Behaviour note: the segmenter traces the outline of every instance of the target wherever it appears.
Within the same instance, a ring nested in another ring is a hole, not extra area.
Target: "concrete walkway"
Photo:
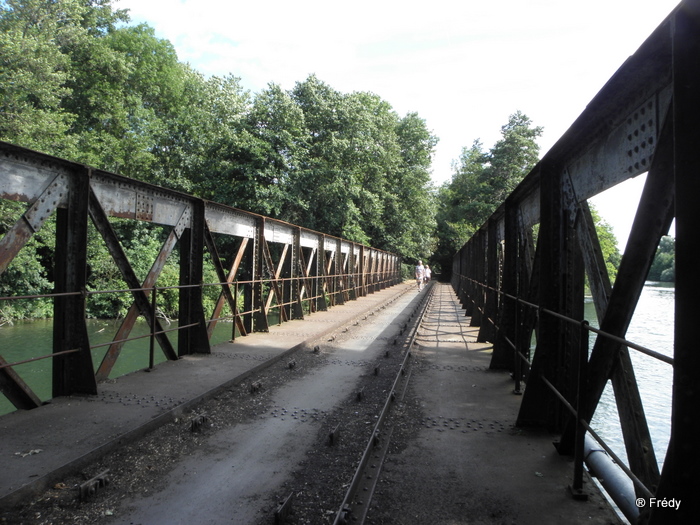
[[[119,446],[165,424],[206,398],[223,389],[239,383],[259,369],[284,357],[288,352],[300,346],[312,346],[326,340],[345,326],[361,320],[366,314],[408,291],[414,291],[414,285],[410,283],[395,286],[323,311],[271,328],[269,333],[254,333],[214,348],[212,354],[188,356],[177,361],[161,363],[151,372],[140,371],[100,384],[98,396],[83,397],[73,396],[56,399],[49,404],[30,411],[19,411],[0,417],[0,507],[8,507],[43,491],[64,477]]]
[[[410,429],[406,447],[389,455],[382,469],[378,492],[373,501],[374,516],[370,510],[370,523],[492,524],[545,525],[576,524],[610,524],[621,522],[589,478],[584,487],[590,498],[587,502],[576,501],[569,495],[568,488],[572,481],[573,466],[569,458],[558,455],[552,443],[556,437],[546,432],[516,428],[514,424],[522,397],[513,394],[513,382],[508,373],[489,370],[492,345],[475,342],[479,328],[472,328],[450,285],[441,284],[436,287],[434,298],[419,332],[416,360],[402,418]]]

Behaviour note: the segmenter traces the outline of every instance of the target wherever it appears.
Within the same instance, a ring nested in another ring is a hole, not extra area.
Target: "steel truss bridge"
[[[612,77],[577,120],[466,245],[453,258],[452,283],[474,325],[480,326],[479,340],[495,342],[491,367],[512,369],[516,392],[523,394],[517,424],[545,427],[561,434],[558,450],[576,456],[572,494],[578,494],[591,420],[608,379],[612,382],[629,464],[623,468],[634,484],[634,497],[646,499],[643,509],[623,508],[633,522],[656,523],[690,523],[696,513],[696,477],[700,469],[700,389],[695,375],[700,368],[695,329],[700,312],[700,247],[696,240],[700,227],[697,205],[700,183],[700,0],[684,0]],[[282,323],[400,282],[400,256],[0,142],[0,198],[27,203],[26,211],[0,240],[0,274],[34,234],[55,214],[56,237],[53,352],[42,357],[53,360],[53,396],[98,392],[98,382],[108,377],[139,315],[148,321],[155,341],[168,359],[209,351],[211,332],[227,305],[234,335],[267,330],[272,317]],[[624,339],[661,236],[666,235],[674,218],[676,223],[674,356],[669,357]],[[86,290],[88,228],[91,220],[133,295],[133,303],[114,340],[106,346],[101,362],[95,367],[85,321],[85,300],[96,291]],[[614,285],[609,280],[587,199],[642,173],[648,173],[633,226]],[[634,350],[673,368],[673,400],[670,444],[660,471],[630,357]],[[168,237],[145,280],[138,279],[111,223],[111,218],[150,222],[163,228]],[[179,256],[179,324],[176,350],[156,317],[153,298],[167,257],[177,249]],[[8,362],[0,361],[0,383],[6,396],[19,408],[30,409],[41,402]],[[591,290],[601,329],[592,329],[583,318],[585,276]],[[201,298],[206,285],[220,288],[220,296],[212,312],[206,312]],[[216,270],[218,283],[203,283],[203,266],[208,257]],[[682,501],[678,511],[650,504],[671,499]],[[228,257],[221,257],[218,249],[224,237],[235,247]],[[592,350],[588,351],[589,332],[598,334]],[[534,353],[529,349],[534,332],[537,343]]]
[[[210,353],[210,338],[218,321],[225,319],[232,322],[232,337],[268,330],[270,322],[286,323],[401,282],[401,258],[394,254],[159,187],[0,142],[0,198],[27,203],[26,210],[0,240],[0,274],[4,272],[33,235],[54,215],[56,223],[54,291],[46,296],[53,298],[54,314],[53,352],[34,359],[51,358],[53,367],[52,390],[54,397],[75,394],[96,394],[99,382],[108,378],[139,316],[143,316],[150,326],[151,335],[169,361],[192,353]],[[162,228],[166,239],[143,282],[138,278],[110,219],[149,222]],[[91,346],[86,327],[86,300],[90,295],[126,292],[133,295],[133,302],[111,344]],[[129,290],[87,290],[88,264],[87,241],[90,220],[98,232]],[[179,257],[179,303],[178,328],[165,331],[157,315],[158,280],[171,253]],[[16,408],[32,409],[42,402],[12,366],[21,362],[7,363],[0,355],[0,387]],[[213,311],[205,311],[202,300],[204,287],[221,289]],[[202,283],[205,260],[215,267],[218,283]],[[93,364],[92,349],[105,350],[101,362]],[[177,330],[177,349],[172,345],[167,332]],[[38,298],[25,296],[2,299],[11,300]],[[226,258],[220,248],[223,243],[227,248]]]
[[[560,452],[577,454],[576,467],[580,474],[585,435],[608,379],[612,382],[629,464],[625,469],[633,481],[637,497],[646,498],[646,505],[636,510],[632,494],[630,516],[633,521],[653,523],[687,523],[696,512],[700,450],[696,444],[700,429],[700,387],[696,375],[700,367],[700,353],[697,348],[700,287],[700,215],[697,202],[700,188],[700,1],[684,1],[618,70],[569,129],[454,258],[452,283],[474,324],[480,327],[480,341],[495,341],[491,367],[512,369],[517,392],[523,376],[527,377],[517,424],[542,426],[561,433]],[[672,358],[624,340],[624,338],[661,238],[676,220],[676,260],[674,350]],[[646,172],[647,179],[615,283],[611,285],[587,200],[611,187]],[[640,351],[659,361],[658,367],[673,366],[671,441],[661,471],[651,438],[630,356],[631,351]],[[601,329],[593,330],[583,319],[585,275],[588,279]],[[678,511],[654,505],[672,498],[683,501]],[[592,330],[598,334],[589,356],[588,335]],[[529,350],[534,332],[537,341],[534,353]],[[580,476],[573,485],[574,494],[580,486]]]

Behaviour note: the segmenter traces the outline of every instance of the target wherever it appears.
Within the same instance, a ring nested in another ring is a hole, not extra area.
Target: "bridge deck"
[[[146,372],[140,371],[100,385],[100,394],[95,397],[68,396],[56,399],[49,404],[30,411],[19,411],[0,417],[0,442],[2,446],[0,457],[0,507],[12,504],[32,493],[54,485],[65,473],[75,471],[95,458],[125,442],[142,435],[177,416],[219,390],[241,382],[264,362],[277,355],[281,360],[288,351],[300,344],[312,344],[327,337],[379,305],[406,291],[405,286],[395,286],[306,317],[271,327],[268,333],[257,332],[237,339],[235,343],[218,345],[209,355],[191,355],[179,360],[161,363],[145,377]]]
[[[477,343],[478,327],[472,327],[450,285],[439,285],[420,331],[411,382],[399,431],[406,447],[388,457],[378,484],[383,488],[375,498],[379,514],[394,514],[393,523],[560,524],[606,524],[620,521],[588,476],[583,488],[590,498],[587,502],[575,501],[568,492],[573,473],[572,462],[558,454],[552,444],[555,436],[546,432],[514,427],[521,397],[513,394],[513,382],[508,372],[489,370],[492,344]]]
[[[566,492],[572,476],[571,462],[555,453],[550,434],[514,428],[520,398],[512,394],[512,383],[507,373],[489,371],[490,345],[475,343],[477,333],[470,326],[450,286],[438,285],[429,313],[420,330],[409,391],[397,414],[399,422],[392,438],[397,444],[382,468],[379,489],[369,515],[371,522],[408,523],[517,523],[521,524],[590,523],[615,523],[619,521],[590,480],[584,485],[591,498],[586,502],[574,501]],[[396,286],[307,318],[237,340],[234,345],[219,345],[212,355],[191,356],[177,362],[163,363],[148,375],[138,372],[101,386],[101,394],[95,398],[66,397],[32,411],[18,412],[0,418],[0,439],[3,444],[0,459],[0,504],[7,506],[60,481],[67,472],[74,471],[98,455],[169,420],[212,393],[240,381],[264,361],[274,355],[284,358],[285,352],[296,345],[322,340],[404,292],[416,293],[411,284]]]

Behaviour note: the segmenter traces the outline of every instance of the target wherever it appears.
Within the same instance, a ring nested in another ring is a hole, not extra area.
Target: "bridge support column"
[[[472,291],[469,298],[473,303],[470,326],[474,326],[481,327],[484,308],[484,301],[485,291],[483,284],[485,281],[485,265],[486,243],[486,236],[484,230],[480,229],[475,235],[475,240],[478,247],[478,255],[474,254],[473,247],[470,253],[473,271],[469,273],[469,277],[477,281],[479,283],[472,286]]]
[[[697,413],[700,402],[697,373],[700,368],[700,354],[697,348],[698,298],[700,294],[700,275],[697,264],[699,253],[697,237],[700,226],[700,215],[697,208],[697,197],[700,193],[700,157],[697,146],[700,140],[700,100],[698,96],[700,89],[700,1],[685,2],[682,12],[684,16],[677,16],[674,22],[674,55],[673,60],[674,94],[673,110],[674,122],[674,157],[676,240],[675,336],[674,355],[673,406],[670,442],[657,495],[661,499],[674,498],[682,503],[677,510],[662,507],[652,508],[650,524],[674,524],[689,523],[697,519],[697,476],[700,469],[700,449],[697,445],[697,437],[700,433],[700,418]]]
[[[80,292],[80,295],[61,296],[54,298],[54,353],[70,350],[79,350],[76,352],[53,357],[52,386],[53,397],[75,394],[97,394],[97,388],[85,319],[85,290],[87,278],[87,235],[89,194],[89,169],[75,174],[69,178],[68,205],[66,209],[57,208],[56,242],[55,289],[56,293]]]
[[[202,303],[203,257],[205,234],[205,225],[204,206],[203,202],[195,202],[192,207],[192,226],[183,232],[180,244],[180,285],[193,286],[180,289],[179,320],[180,326],[193,325],[180,330],[178,337],[178,355],[181,356],[196,353],[211,353]]]
[[[543,377],[553,384],[569,401],[575,398],[578,363],[574,349],[578,348],[579,328],[547,312],[553,312],[580,320],[583,315],[583,289],[584,275],[582,262],[575,238],[573,226],[573,211],[565,206],[562,179],[565,174],[559,166],[544,164],[540,173],[540,230],[538,243],[541,247],[540,270],[540,301],[539,337],[530,375],[518,418],[518,425],[542,426],[559,432],[566,416],[565,409],[546,384]],[[568,374],[562,375],[560,370],[567,370]]]
[[[505,205],[504,251],[503,272],[501,290],[504,294],[516,297],[520,296],[519,289],[518,272],[519,248],[518,235],[517,206],[511,199],[507,199]],[[513,343],[517,342],[515,319],[515,314],[517,306],[515,300],[510,297],[502,296],[500,303],[499,330],[494,342],[494,349],[490,365],[491,369],[514,369],[519,370],[515,362],[516,352],[506,339],[507,336]]]
[[[486,259],[484,268],[486,285],[484,303],[483,307],[484,311],[482,318],[481,326],[477,340],[479,342],[494,342],[496,338],[496,326],[499,316],[499,296],[497,291],[499,284],[499,272],[498,247],[499,243],[497,222],[493,217],[487,221],[486,243],[485,248]]]

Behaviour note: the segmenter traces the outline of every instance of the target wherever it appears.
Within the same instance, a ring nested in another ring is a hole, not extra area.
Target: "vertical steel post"
[[[185,229],[180,244],[180,284],[187,287],[180,289],[179,314],[179,326],[195,325],[180,330],[178,334],[178,355],[182,356],[197,353],[210,353],[211,349],[207,332],[202,300],[203,266],[203,260],[205,233],[205,213],[203,201],[191,200],[191,220],[190,227]]]
[[[541,244],[540,307],[561,313],[564,294],[566,222],[562,205],[561,169],[555,165],[548,164],[541,167],[540,176],[540,200],[541,218],[538,245]],[[543,375],[556,386],[558,385],[560,352],[564,347],[564,330],[559,319],[541,312],[539,323],[539,336],[527,387],[524,393],[516,424],[526,426],[541,426],[555,431],[557,422],[558,402],[541,379]]]
[[[291,315],[287,318],[304,319],[303,306],[301,296],[301,291],[303,280],[304,270],[302,269],[301,244],[301,228],[298,227],[293,229],[293,236],[290,275],[291,280],[290,285],[290,300],[292,303],[292,308]]]
[[[675,180],[676,260],[673,401],[671,424],[671,437],[657,493],[658,499],[680,501],[679,508],[653,507],[651,514],[650,524],[673,524],[690,523],[697,520],[697,477],[700,470],[700,449],[697,444],[697,438],[700,433],[700,418],[697,413],[700,402],[697,374],[700,369],[700,353],[697,348],[698,302],[700,295],[700,273],[698,267],[700,252],[697,241],[700,224],[697,198],[700,193],[700,154],[698,147],[700,140],[700,47],[700,0],[685,1],[673,19],[673,76],[674,160],[673,167]]]
[[[155,334],[157,326],[156,323],[152,323],[151,328],[151,332],[149,340],[149,368],[151,371],[154,367]],[[157,308],[156,301],[157,291],[155,285],[154,285],[151,291],[151,314],[153,319],[157,318],[156,317]]]
[[[486,247],[484,230],[480,229],[475,235],[475,242],[470,244],[474,245],[470,253],[473,264],[473,273],[469,276],[477,282],[472,285],[473,292],[471,295],[474,302],[473,310],[471,316],[470,326],[481,326],[482,322],[485,289],[482,286],[485,280],[484,275],[485,264],[484,263]]]
[[[232,329],[231,342],[235,342],[236,336],[236,327],[237,325],[236,318],[238,314],[237,312],[238,298],[238,281],[234,278],[232,285],[234,289],[233,292],[234,301],[234,305],[236,305],[236,309],[232,312],[233,320],[232,325]]]
[[[318,260],[318,283],[319,309],[324,311],[328,309],[327,290],[327,267],[326,258],[325,235],[321,234],[319,237],[317,258]]]
[[[504,301],[511,301],[515,302],[514,321],[515,328],[514,333],[514,339],[513,341],[516,347],[513,351],[514,367],[513,377],[514,381],[514,387],[513,394],[518,395],[522,395],[522,391],[521,386],[523,374],[522,371],[523,367],[522,358],[520,355],[520,349],[518,346],[520,339],[520,309],[521,311],[519,300],[515,300],[510,298],[505,298]]]
[[[263,252],[266,241],[265,234],[265,217],[260,217],[256,222],[256,242],[254,246],[254,258],[252,291],[253,321],[254,331],[269,332],[269,326],[263,293],[263,280],[264,256]]]
[[[73,173],[70,178],[67,209],[57,209],[55,260],[55,289],[56,293],[79,292],[79,295],[63,296],[54,298],[54,331],[53,344],[54,352],[77,349],[77,352],[53,357],[52,384],[53,397],[75,394],[97,394],[97,388],[85,319],[86,296],[84,295],[87,279],[87,238],[90,169]]]
[[[243,323],[248,334],[255,330],[255,317],[254,312],[255,304],[255,283],[258,265],[259,239],[257,223],[253,234],[253,238],[247,243],[246,249],[246,255],[243,260],[243,268],[241,276],[245,283],[243,289]]]
[[[518,204],[507,198],[505,205],[504,226],[504,259],[501,283],[501,292],[516,297],[520,297],[520,290],[518,276],[519,258],[518,211]],[[516,353],[504,338],[508,337],[516,346],[518,342],[516,335],[515,322],[516,311],[519,307],[516,301],[509,297],[504,296],[500,302],[499,328],[494,345],[494,349],[490,365],[490,369],[510,369],[513,365],[515,359],[519,366],[520,360]],[[520,391],[517,383],[515,390]]]
[[[478,336],[477,342],[494,342],[496,337],[497,329],[496,324],[499,318],[499,295],[497,291],[499,278],[498,244],[497,221],[493,216],[487,222],[486,243],[486,247],[485,281],[487,286],[484,307],[484,318]]]
[[[584,411],[582,409],[585,401],[586,369],[588,358],[589,337],[588,322],[584,320],[580,325],[580,342],[578,354],[578,360],[579,364],[577,382],[576,425],[576,431],[574,457],[574,473],[572,485],[570,489],[574,499],[583,500],[587,500],[587,495],[583,490],[584,450],[586,430],[582,423]]]
[[[367,264],[366,256],[367,258],[365,245],[361,245],[360,250],[359,279],[360,277],[360,296],[367,296],[367,292],[366,271],[366,262]]]
[[[335,244],[335,276],[334,281],[336,288],[336,293],[337,297],[336,304],[345,304],[344,298],[345,282],[346,281],[343,270],[342,240],[338,237]]]

